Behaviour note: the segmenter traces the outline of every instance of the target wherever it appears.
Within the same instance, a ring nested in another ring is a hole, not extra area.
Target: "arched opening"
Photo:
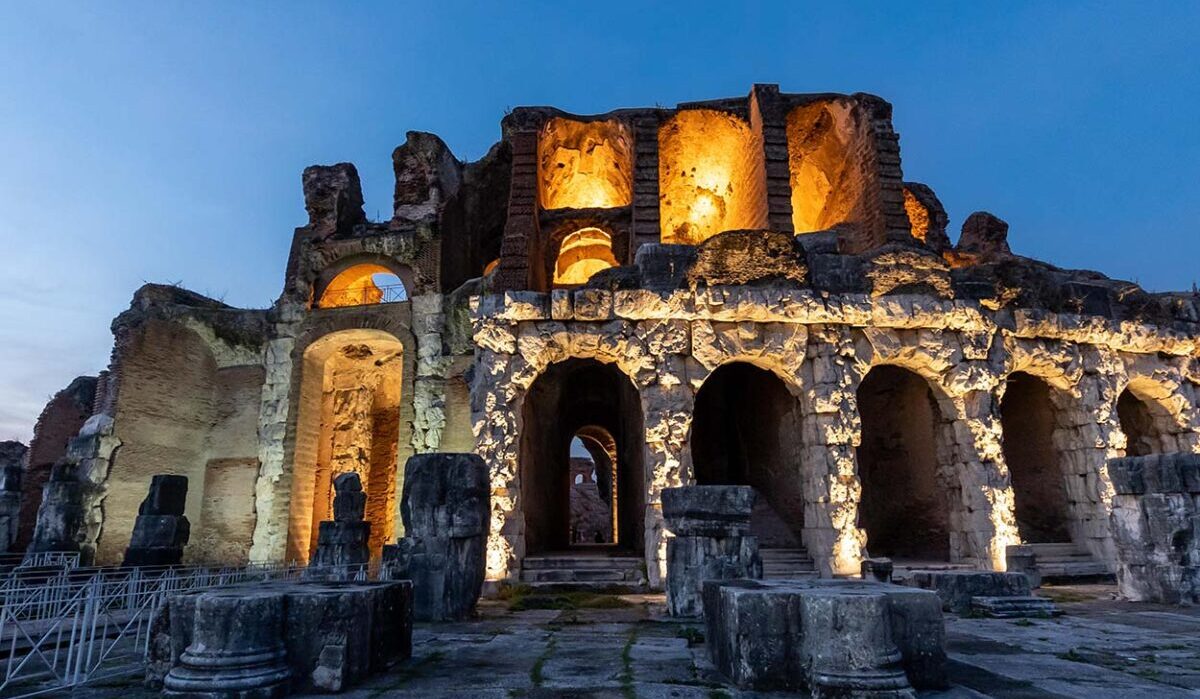
[[[395,272],[381,265],[372,263],[365,263],[352,266],[337,274],[324,288],[316,305],[320,308],[330,308],[356,306],[398,302],[408,300],[408,292],[403,282]]]
[[[593,360],[573,359],[552,365],[531,385],[522,410],[523,421],[521,447],[521,488],[526,554],[569,550],[572,545],[591,544],[595,541],[572,541],[572,492],[576,474],[571,445],[577,439],[596,470],[595,497],[612,503],[615,526],[607,531],[623,551],[642,552],[645,509],[645,487],[642,456],[644,441],[642,415],[638,394],[632,383],[617,368]],[[579,463],[579,471],[588,467]]]
[[[562,241],[554,269],[553,282],[554,286],[567,286],[585,284],[595,272],[619,266],[612,252],[612,240],[610,235],[604,231],[593,227],[587,227],[567,235]]]
[[[885,365],[872,368],[858,388],[857,399],[862,427],[861,442],[856,451],[862,494],[859,509],[859,526],[866,530],[870,555],[910,560],[947,561],[950,556],[950,529],[949,506],[954,493],[953,478],[941,462],[938,425],[942,417],[932,390],[923,377],[899,367]]]
[[[400,426],[400,409],[403,347],[395,337],[379,330],[341,330],[312,343],[304,352],[295,439],[292,494],[289,518],[289,559],[307,561],[316,548],[318,523],[332,518],[333,478],[344,472],[358,472],[367,496],[366,519],[372,524],[369,544],[373,558],[380,555],[383,544],[393,538],[396,503],[396,482]]]
[[[863,192],[864,180],[860,158],[856,154],[859,149],[855,120],[849,105],[819,102],[799,107],[788,114],[786,125],[788,148],[793,223],[796,234],[824,230],[855,219]]]
[[[659,173],[661,237],[663,243],[696,245],[719,233],[730,230],[767,228],[766,180],[761,143],[746,122],[736,116],[716,110],[691,109],[680,111],[659,129]]]
[[[804,522],[804,494],[801,475],[801,454],[802,446],[797,400],[775,374],[746,363],[737,362],[721,366],[707,378],[696,397],[691,435],[691,449],[696,482],[701,485],[749,485],[755,489],[757,496],[750,529],[763,548],[797,548],[801,545]]]
[[[615,439],[603,427],[589,426],[578,431],[571,441],[570,454],[570,545],[610,544],[619,543],[619,524],[616,517],[617,507],[617,489],[615,465],[618,459]]]
[[[1125,456],[1143,456],[1163,453],[1170,450],[1167,440],[1172,440],[1172,432],[1173,422],[1168,411],[1154,400],[1140,397],[1132,387],[1128,387],[1120,394],[1117,404],[1117,412],[1120,425],[1126,437]]]
[[[628,206],[632,199],[632,140],[625,126],[616,120],[586,122],[557,117],[548,120],[538,137],[538,171],[541,206],[545,209],[576,208],[610,208]]]
[[[1032,375],[1022,372],[1017,372],[1008,377],[1006,389],[1001,403],[1002,449],[1005,461],[1009,468],[1015,503],[1015,515],[1020,536],[1024,543],[1067,543],[1071,542],[1069,506],[1060,453],[1054,443],[1057,416],[1049,385]]]

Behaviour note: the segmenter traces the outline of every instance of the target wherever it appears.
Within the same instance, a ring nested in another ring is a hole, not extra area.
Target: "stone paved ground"
[[[349,695],[357,699],[371,697],[616,697],[665,697],[692,698],[785,696],[737,691],[726,686],[707,660],[698,625],[665,618],[663,598],[657,595],[624,597],[632,606],[615,609],[595,609],[510,611],[503,602],[483,602],[479,621],[448,625],[419,625],[414,636],[414,659],[404,667],[379,678]],[[1089,699],[1148,697],[1167,699],[1200,696],[1200,610],[1111,602],[1112,586],[1046,588],[1046,594],[1057,598],[1067,614],[1052,620],[1005,620],[946,617],[953,690],[922,695],[940,699],[988,696],[1003,698],[1078,697]]]
[[[477,620],[453,624],[419,624],[414,635],[414,658],[342,696],[363,699],[387,697],[488,699],[492,697],[542,699],[565,697],[729,698],[786,696],[736,691],[725,685],[706,658],[698,624],[669,620],[662,595],[620,597],[628,605],[608,609],[617,598],[605,596],[584,600],[582,609],[512,611],[506,602],[484,601]],[[929,699],[953,699],[988,696],[1009,699],[1077,697],[1087,699],[1200,697],[1200,610],[1111,601],[1113,586],[1044,588],[1043,593],[1058,599],[1066,614],[1053,620],[1007,620],[946,617],[952,690],[921,695]],[[74,696],[121,696],[125,699],[155,696],[131,681],[79,691]]]

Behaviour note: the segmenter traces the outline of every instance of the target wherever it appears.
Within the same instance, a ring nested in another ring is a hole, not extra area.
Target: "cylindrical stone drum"
[[[243,588],[227,591],[211,591],[200,595],[195,603],[192,642],[182,654],[180,663],[169,672],[164,681],[164,695],[194,699],[273,699],[288,694],[289,669],[285,661],[286,652],[283,641],[284,598],[282,593],[273,591],[249,592]]]

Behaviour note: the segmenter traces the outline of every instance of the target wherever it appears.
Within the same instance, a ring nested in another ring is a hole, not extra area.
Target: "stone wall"
[[[473,390],[473,411],[477,450],[492,468],[493,505],[488,564],[491,579],[514,577],[524,550],[520,467],[521,406],[527,389],[550,365],[572,358],[589,358],[613,365],[634,383],[645,419],[645,550],[652,584],[661,581],[665,536],[660,519],[660,489],[693,482],[690,430],[695,393],[715,368],[736,360],[750,363],[780,375],[798,397],[804,449],[798,474],[806,495],[803,540],[823,574],[854,574],[870,545],[857,521],[861,490],[855,455],[862,436],[855,391],[872,366],[895,364],[927,380],[944,418],[938,464],[955,479],[955,502],[950,511],[950,559],[989,569],[1003,570],[1005,545],[1018,543],[1012,490],[1001,446],[1000,400],[1007,376],[1017,370],[1043,377],[1061,394],[1054,439],[1063,456],[1073,539],[1111,561],[1111,541],[1105,524],[1112,490],[1102,465],[1124,443],[1114,409],[1119,387],[1142,380],[1180,388],[1199,348],[1196,339],[1136,323],[1024,310],[991,311],[975,302],[936,300],[926,296],[829,295],[800,289],[727,287],[672,291],[583,289],[545,294],[513,292],[477,299],[473,311],[478,349]],[[1189,387],[1181,400],[1169,401],[1180,437],[1194,446],[1200,419]]]

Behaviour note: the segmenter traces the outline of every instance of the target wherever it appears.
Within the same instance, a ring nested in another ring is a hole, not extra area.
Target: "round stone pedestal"
[[[802,624],[805,631],[804,644],[809,663],[809,685],[814,697],[826,698],[875,697],[894,699],[911,699],[916,696],[901,665],[902,655],[892,637],[888,599],[882,594],[844,590],[815,590],[801,599]]]
[[[164,681],[164,695],[192,699],[272,699],[288,695],[289,668],[285,661],[286,652],[283,641],[284,597],[280,591],[253,592],[243,589],[219,590],[202,593],[195,598],[192,642],[182,654],[180,663],[169,672]]]

